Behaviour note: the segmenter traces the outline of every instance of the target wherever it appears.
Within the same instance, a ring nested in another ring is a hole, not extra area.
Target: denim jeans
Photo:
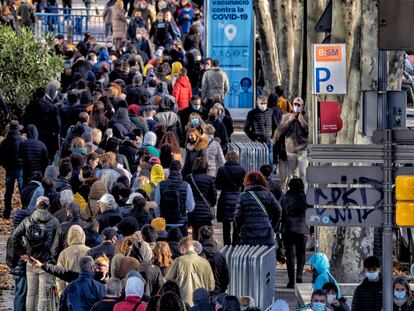
[[[27,280],[26,275],[14,275],[13,277],[15,285],[14,296],[14,310],[17,311],[25,311],[26,309],[26,304],[27,284]]]
[[[273,166],[273,141],[271,140],[264,143],[267,145],[269,152],[269,164],[272,168]]]
[[[47,286],[51,279],[52,276],[41,269],[33,267],[32,265],[28,263],[26,268],[27,284],[26,310],[27,311],[45,311],[49,310],[49,303],[48,299]]]
[[[21,192],[23,187],[23,169],[21,168],[19,169],[12,169],[6,170],[6,189],[4,197],[5,207],[3,215],[5,218],[9,218],[12,210],[12,200],[14,189],[15,182],[17,179],[18,184],[19,192]]]
[[[306,150],[296,153],[287,153],[287,161],[280,161],[279,170],[280,182],[283,190],[286,191],[287,187],[290,177],[295,176],[300,177],[304,183],[305,187],[305,191],[307,189],[306,174],[306,169],[308,165],[307,154]]]

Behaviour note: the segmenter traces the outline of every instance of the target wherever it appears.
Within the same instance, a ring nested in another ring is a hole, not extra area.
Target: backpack
[[[48,242],[48,233],[46,225],[47,224],[43,222],[35,221],[30,223],[26,230],[26,234],[25,236],[26,242],[26,246],[28,255],[32,256],[32,254],[41,254],[48,251],[49,246],[45,244]]]
[[[167,223],[174,224],[178,222],[183,214],[185,214],[185,204],[182,199],[180,191],[180,187],[181,183],[176,183],[167,181],[160,184],[160,195],[161,199],[160,204],[161,217],[165,218]]]

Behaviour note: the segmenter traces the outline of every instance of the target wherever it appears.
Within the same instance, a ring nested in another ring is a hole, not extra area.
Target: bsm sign
[[[314,44],[312,52],[313,77],[312,82],[312,94],[346,94],[346,44]]]

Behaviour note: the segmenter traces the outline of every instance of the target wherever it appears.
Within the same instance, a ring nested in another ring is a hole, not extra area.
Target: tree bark
[[[303,53],[303,28],[304,18],[303,14],[304,6],[303,0],[293,0],[292,4],[292,8],[294,37],[294,60],[290,79],[291,79],[289,94],[292,96],[298,96],[303,97],[302,92],[306,91],[301,89],[303,76],[303,63],[302,59]]]
[[[404,53],[405,52],[399,51],[391,51],[389,52],[388,53],[388,90],[392,90],[397,91],[401,90],[402,79],[403,75]]]
[[[279,59],[272,21],[269,6],[269,0],[263,0],[261,1],[253,1],[260,40],[261,55],[265,82],[265,86],[264,90],[265,94],[270,94],[273,90],[275,84],[280,84],[282,79],[279,64]]]

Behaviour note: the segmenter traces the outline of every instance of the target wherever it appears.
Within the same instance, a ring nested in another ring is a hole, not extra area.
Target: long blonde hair
[[[158,266],[161,267],[169,267],[172,263],[173,262],[172,255],[170,248],[167,242],[161,241],[159,243],[158,241],[153,251],[154,256],[153,259],[153,263]]]

